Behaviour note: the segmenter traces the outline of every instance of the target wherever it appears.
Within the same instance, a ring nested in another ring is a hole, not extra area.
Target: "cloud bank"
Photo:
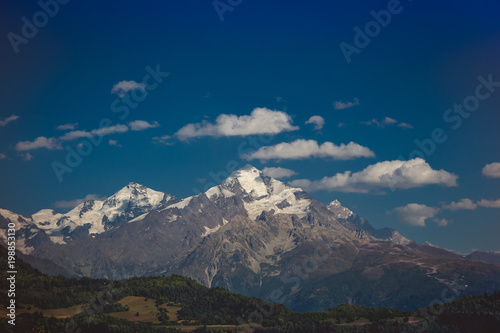
[[[248,160],[252,160],[257,159],[261,160],[286,159],[296,160],[316,157],[321,158],[332,158],[336,160],[348,160],[363,157],[369,158],[375,156],[374,152],[368,148],[353,142],[337,145],[331,142],[325,142],[320,145],[314,140],[298,139],[289,143],[282,143],[272,146],[266,146],[262,147],[256,151],[242,156],[241,157]]]
[[[294,186],[298,186],[308,191],[326,190],[331,191],[367,193],[373,190],[384,188],[399,189],[406,189],[431,185],[438,185],[451,187],[457,185],[456,181],[458,176],[444,170],[434,170],[422,158],[417,158],[407,161],[393,160],[395,161],[385,161],[370,165],[361,171],[357,172],[347,171],[343,173],[338,173],[330,177],[325,177],[320,180],[311,181],[306,179],[295,180],[290,183]]]

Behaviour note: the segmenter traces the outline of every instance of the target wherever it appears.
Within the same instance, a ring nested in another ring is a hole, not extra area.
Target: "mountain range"
[[[303,190],[269,177],[248,164],[205,192],[182,200],[168,193],[158,192],[136,183],[130,183],[105,200],[87,200],[64,215],[48,208],[26,217],[0,208],[0,242],[5,243],[8,222],[16,222],[17,247],[22,258],[45,273],[81,277],[120,279],[132,277],[177,274],[192,278],[209,287],[220,287],[239,293],[282,303],[297,311],[324,310],[343,303],[394,307],[407,310],[429,305],[434,300],[444,298],[443,293],[452,292],[457,296],[489,292],[500,288],[500,265],[488,256],[463,256],[447,250],[411,241],[392,228],[377,229],[336,200],[327,205],[320,203]]]

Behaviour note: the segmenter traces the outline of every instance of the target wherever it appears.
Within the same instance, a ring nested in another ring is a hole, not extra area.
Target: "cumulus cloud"
[[[6,154],[2,153],[0,153],[0,159],[4,159],[7,158]]]
[[[280,111],[275,111],[265,108],[255,108],[250,115],[239,116],[232,114],[222,114],[217,117],[214,124],[207,121],[199,123],[193,123],[185,125],[174,134],[179,140],[187,140],[191,138],[195,138],[208,136],[212,137],[235,136],[245,136],[259,134],[277,134],[282,132],[298,130],[299,128],[292,125],[293,121],[287,113]]]
[[[477,205],[484,207],[493,208],[500,208],[500,199],[494,200],[489,200],[483,199],[479,201],[478,200]]]
[[[465,198],[457,202],[452,202],[449,204],[445,205],[441,208],[454,211],[457,210],[473,210],[477,208],[477,204],[472,201],[471,199]]]
[[[457,176],[444,170],[434,170],[422,158],[417,158],[407,161],[401,161],[399,160],[379,162],[369,166],[358,172],[346,171],[330,177],[325,177],[320,180],[311,181],[306,179],[295,180],[290,183],[294,186],[297,186],[309,191],[325,190],[330,191],[367,193],[373,190],[382,188],[401,189],[405,189],[425,186],[434,184],[444,186],[457,186]]]
[[[2,127],[6,126],[10,123],[20,118],[18,116],[14,114],[2,120],[0,118],[0,127]]]
[[[358,98],[354,98],[353,101],[349,101],[345,102],[341,101],[334,101],[333,104],[334,108],[337,110],[347,109],[348,108],[360,105]]]
[[[394,212],[398,214],[398,219],[402,222],[409,225],[425,227],[427,219],[431,219],[440,226],[446,226],[452,222],[452,221],[445,218],[434,218],[441,210],[439,207],[431,207],[421,204],[412,203],[405,206],[396,208],[388,213]],[[500,199],[494,200],[489,200],[483,199],[475,203],[471,199],[465,198],[456,202],[452,202],[449,204],[441,206],[443,210],[450,210],[454,211],[459,210],[474,210],[479,206],[491,208],[500,208]]]
[[[284,178],[288,178],[297,174],[296,172],[290,169],[279,167],[265,167],[262,171],[264,174],[270,177],[278,179]]]
[[[117,140],[112,140],[111,138],[108,142],[109,145],[112,146],[122,147],[121,143],[120,145]]]
[[[316,116],[312,116],[304,123],[307,124],[313,124],[315,130],[321,130],[323,127],[325,123],[325,122],[324,118],[318,115],[314,115]]]
[[[392,126],[396,125],[399,127],[408,129],[412,129],[414,127],[413,126],[409,124],[404,122],[400,122],[395,119],[388,117],[386,117],[381,120],[379,120],[375,118],[371,120],[367,121],[361,121],[360,123],[364,125],[370,126],[371,125],[375,125],[379,128],[383,128],[387,126]]]
[[[483,175],[488,177],[495,178],[500,178],[500,163],[496,162],[490,164],[488,164],[483,167],[482,172]]]
[[[155,121],[151,123],[148,122],[143,120],[137,120],[135,121],[129,122],[129,126],[132,131],[140,131],[145,130],[151,128],[156,128],[160,126],[158,122],[156,121]]]
[[[57,126],[56,129],[61,130],[73,130],[78,127],[78,123],[67,123],[69,124],[65,124]]]
[[[289,143],[282,143],[272,146],[265,146],[252,153],[241,156],[248,160],[258,159],[262,160],[281,159],[303,159],[315,157],[329,157],[338,160],[348,160],[363,157],[374,157],[375,155],[370,149],[353,142],[337,145],[331,142],[325,142],[320,145],[314,140],[298,139]]]
[[[439,212],[439,208],[431,207],[421,204],[411,203],[405,206],[398,207],[393,210],[397,215],[398,220],[403,223],[412,226],[426,227],[426,221],[435,217],[435,215]],[[437,220],[436,222],[441,224],[448,223],[448,221]]]
[[[47,150],[61,149],[61,146],[59,142],[54,138],[47,138],[42,136],[37,138],[33,141],[26,141],[18,142],[14,148],[18,151],[24,151],[33,150],[41,148],[49,149]]]
[[[102,197],[95,194],[89,194],[84,197],[84,198],[80,199],[76,199],[67,201],[61,200],[63,201],[58,201],[54,203],[53,204],[54,207],[60,209],[71,209],[86,201],[91,200],[102,200],[106,199]]]
[[[138,83],[132,80],[130,81],[121,81],[114,85],[111,91],[112,95],[114,93],[118,95],[120,98],[125,96],[128,92],[132,90],[137,89],[144,91],[145,91],[145,84],[143,83]]]

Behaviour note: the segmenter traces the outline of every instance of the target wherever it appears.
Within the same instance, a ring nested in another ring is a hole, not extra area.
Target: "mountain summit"
[[[427,305],[447,286],[460,284],[469,286],[461,294],[480,293],[500,288],[500,267],[467,259],[448,251],[410,241],[391,228],[377,229],[336,200],[325,206],[304,191],[267,176],[251,165],[246,165],[206,192],[180,200],[169,194],[153,190],[136,183],[130,183],[107,199],[86,201],[65,214],[46,209],[27,217],[0,209],[0,239],[5,242],[8,222],[16,222],[17,248],[33,263],[45,262],[37,268],[48,273],[55,272],[54,267],[70,275],[118,279],[136,276],[180,274],[192,278],[210,287],[222,287],[242,294],[266,298],[271,294],[279,302],[299,311],[322,310],[347,302],[372,306],[389,306],[408,309]],[[454,274],[457,270],[461,272],[459,281]]]

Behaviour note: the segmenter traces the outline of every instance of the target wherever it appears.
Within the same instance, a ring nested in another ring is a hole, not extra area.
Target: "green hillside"
[[[275,304],[229,292],[223,289],[210,289],[190,279],[179,276],[143,277],[117,281],[84,278],[78,279],[43,274],[22,261],[16,263],[18,273],[16,277],[16,326],[10,325],[6,316],[9,299],[6,292],[9,288],[6,270],[2,270],[0,277],[0,301],[2,305],[1,312],[0,332],[182,332],[188,331],[205,332],[225,332],[238,330],[252,332],[401,332],[441,331],[452,332],[467,331],[488,332],[500,325],[500,291],[490,295],[468,296],[446,304],[411,312],[387,308],[373,308],[356,305],[343,305],[322,312],[296,313],[279,304]],[[7,251],[0,246],[0,267],[7,267]]]

